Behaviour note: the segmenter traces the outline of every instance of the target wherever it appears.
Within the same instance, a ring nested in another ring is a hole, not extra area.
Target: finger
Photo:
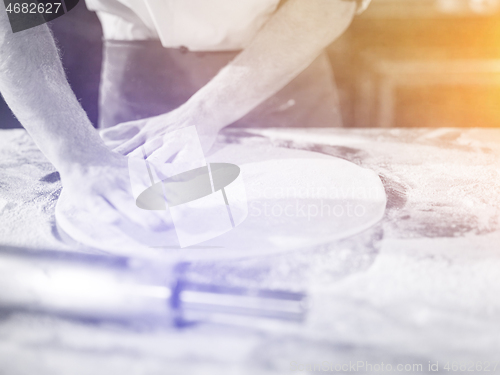
[[[124,143],[123,141],[104,141],[104,143],[109,149],[113,150],[118,147]]]
[[[121,219],[119,214],[111,203],[105,198],[101,196],[95,196],[91,198],[93,199],[88,199],[86,203],[87,209],[95,212],[96,213],[95,217],[99,217],[99,221],[113,225],[118,223]]]
[[[119,153],[123,155],[128,155],[128,154],[144,144],[145,142],[145,137],[142,133],[138,132],[140,133],[138,134],[131,139],[125,142],[119,146],[114,149],[114,151]]]
[[[135,121],[132,122],[122,123],[112,127],[100,130],[99,133],[102,139],[106,141],[126,140],[131,138],[137,135],[140,131],[141,127],[139,123]]]
[[[155,138],[147,140],[142,147],[144,158],[150,157],[149,156],[159,149],[164,146],[164,141],[162,137],[160,136],[155,137]]]
[[[205,166],[206,164],[205,159],[197,134],[190,129],[186,128],[176,132],[176,134],[172,133],[168,133],[169,138],[164,137],[165,141],[163,146],[149,157],[148,160],[151,164],[154,164],[164,178],[190,170]]]
[[[192,150],[188,147],[183,147],[175,156],[171,163],[171,170],[173,175],[185,172],[191,170],[207,166],[206,162],[203,156],[200,158],[196,158],[198,157],[193,158],[193,154]]]
[[[149,151],[149,155],[146,160],[151,169],[155,171],[156,177],[162,180],[171,176],[175,174],[175,171],[171,162],[174,159],[182,145],[177,142],[174,142],[166,140],[166,142],[162,143],[161,146],[151,153]],[[145,156],[147,153],[145,150]],[[148,148],[151,150],[151,147]]]
[[[172,164],[181,165],[179,164],[188,165],[192,166],[188,169],[193,169],[201,166],[205,166],[206,164],[203,154],[201,158],[195,157],[194,159],[192,150],[188,147],[183,147],[175,156],[173,160],[172,159]]]
[[[172,162],[176,152],[181,150],[185,150],[185,154],[192,160],[203,160],[204,156],[196,128],[193,126],[189,126],[167,133],[163,138],[164,144],[161,150],[158,151],[155,155],[151,155],[153,160],[158,161],[158,163]]]
[[[138,207],[137,206],[134,198],[128,191],[118,190],[108,197],[106,198],[114,208],[125,218],[131,222],[144,228],[155,231],[169,228],[171,223],[167,219],[166,211],[160,211],[144,210]]]
[[[188,127],[180,128],[167,133],[163,137],[163,145],[153,154],[147,156],[152,158],[148,161],[153,161],[161,164],[173,161],[179,151],[183,149],[190,155],[193,160],[200,160],[204,159],[204,155],[196,129],[193,125]]]
[[[164,164],[173,160],[179,151],[183,148],[184,144],[180,141],[174,137],[170,136],[166,136],[162,139],[162,143],[160,147],[156,147],[156,149],[151,153],[149,149],[146,155],[149,162],[155,165],[160,166]]]
[[[146,239],[150,237],[152,233],[162,233],[172,229],[173,225],[168,212],[164,211],[157,212],[141,210],[136,207],[136,211],[129,205],[127,195],[122,196],[118,192],[111,197],[98,196],[94,201],[97,207],[99,214],[93,218],[94,225],[92,234],[96,239],[100,238],[113,241],[125,237],[133,241],[136,237],[136,235],[142,233],[142,237]],[[95,219],[105,225],[95,225]]]

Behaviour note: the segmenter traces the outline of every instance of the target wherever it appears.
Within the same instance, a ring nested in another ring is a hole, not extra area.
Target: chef
[[[233,8],[221,0],[204,0],[209,6],[194,0],[166,0],[127,4],[109,1],[92,5],[98,7],[106,41],[103,75],[101,84],[102,136],[106,142],[115,144],[118,152],[112,152],[95,131],[67,82],[54,40],[46,24],[16,33],[12,32],[4,5],[0,3],[0,92],[9,106],[48,160],[56,167],[60,175],[70,217],[77,216],[81,223],[91,219],[95,228],[112,228],[128,233],[144,230],[161,231],[171,227],[169,220],[154,211],[137,210],[130,185],[128,160],[122,155],[137,150],[145,153],[148,160],[171,160],[172,153],[178,154],[169,137],[177,129],[194,126],[205,150],[209,150],[219,129],[234,123],[274,125],[325,126],[321,121],[331,121],[327,112],[332,98],[328,65],[322,50],[346,29],[357,9],[364,9],[354,2],[345,0],[289,0],[283,3],[259,0],[237,0],[243,4]]]
[[[100,116],[99,125],[103,139],[120,153],[127,154],[142,146],[149,160],[164,164],[179,150],[164,138],[174,130],[189,126],[195,126],[204,151],[209,151],[218,132],[227,125],[279,127],[322,127],[341,126],[338,104],[330,65],[324,49],[345,31],[355,15],[366,8],[371,0],[105,0],[85,0],[89,9],[97,12],[102,25],[104,37],[104,55],[100,93]],[[167,143],[171,150],[164,150]]]

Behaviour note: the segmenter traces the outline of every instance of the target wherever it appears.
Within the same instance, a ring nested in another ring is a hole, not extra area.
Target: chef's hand
[[[119,153],[126,155],[144,145],[148,156],[153,156],[164,161],[173,160],[182,148],[182,144],[173,145],[175,140],[167,135],[171,132],[187,126],[195,126],[205,153],[210,149],[219,130],[237,121],[280,90],[290,82],[317,58],[327,46],[341,35],[348,27],[357,11],[362,11],[370,0],[358,0],[359,6],[352,0],[287,0],[267,21],[245,49],[184,104],[173,111],[153,118],[131,122],[103,131],[104,140],[114,145]]]
[[[63,210],[69,217],[71,212],[75,212],[76,216],[81,219],[86,218],[92,218],[93,224],[101,223],[104,230],[108,230],[108,224],[123,229],[124,234],[128,230],[157,231],[164,231],[172,228],[172,224],[163,211],[157,211],[143,210],[137,207],[131,185],[129,173],[131,173],[127,160],[124,156],[110,152],[101,154],[97,162],[73,164],[68,168],[61,169],[60,172],[63,185],[63,193],[65,197]],[[148,181],[144,181],[143,185],[148,185]],[[79,222],[80,226],[87,223]],[[135,176],[136,179],[141,176]]]
[[[179,132],[176,131],[189,127],[195,127],[203,152],[206,154],[214,144],[218,133],[221,127],[216,126],[202,120],[194,121],[186,112],[182,106],[175,110],[161,115],[139,120],[123,123],[110,128],[105,129],[100,132],[101,137],[110,148],[123,155],[127,155],[140,148],[144,150],[145,155],[149,161],[153,161],[160,164],[170,162],[174,159],[181,157],[185,151],[186,140],[178,137]]]
[[[108,149],[93,127],[67,81],[52,34],[47,25],[42,25],[13,34],[3,2],[0,2],[0,91],[6,102],[48,160],[56,167],[60,174],[63,187],[56,209],[59,217],[69,222],[82,233],[84,244],[92,239],[99,248],[98,238],[109,241],[114,239],[113,233],[123,234],[126,241],[130,238],[129,234],[140,232],[146,235],[172,228],[171,219],[162,211],[146,211],[138,208],[132,190],[127,157],[112,152]],[[96,238],[96,231],[101,236]]]

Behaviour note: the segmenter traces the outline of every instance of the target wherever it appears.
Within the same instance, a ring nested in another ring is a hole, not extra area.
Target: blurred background
[[[356,127],[495,127],[500,125],[500,0],[373,0],[367,11],[355,21],[343,37],[332,45],[329,50],[341,98],[344,126]]]
[[[346,33],[328,48],[340,97],[344,127],[500,127],[500,4],[500,0],[373,0],[367,11],[356,19]],[[88,11],[82,0],[73,11],[49,23],[58,42],[69,81],[92,122],[96,125],[101,53],[101,30],[96,15]],[[0,129],[21,127],[4,102],[0,99]]]

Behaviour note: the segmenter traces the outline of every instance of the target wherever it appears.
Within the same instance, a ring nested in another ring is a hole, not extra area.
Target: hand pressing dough
[[[363,231],[378,222],[385,212],[386,198],[384,188],[379,178],[373,171],[362,168],[345,160],[313,152],[265,146],[226,145],[206,158],[208,163],[232,163],[240,167],[248,202],[248,216],[238,227],[216,238],[181,250],[174,229],[160,233],[150,231],[127,233],[109,224],[100,223],[98,218],[85,217],[65,199],[64,188],[56,208],[56,218],[59,228],[76,241],[90,247],[101,249],[114,254],[164,258],[170,260],[253,256],[304,248],[308,248],[347,237]]]

